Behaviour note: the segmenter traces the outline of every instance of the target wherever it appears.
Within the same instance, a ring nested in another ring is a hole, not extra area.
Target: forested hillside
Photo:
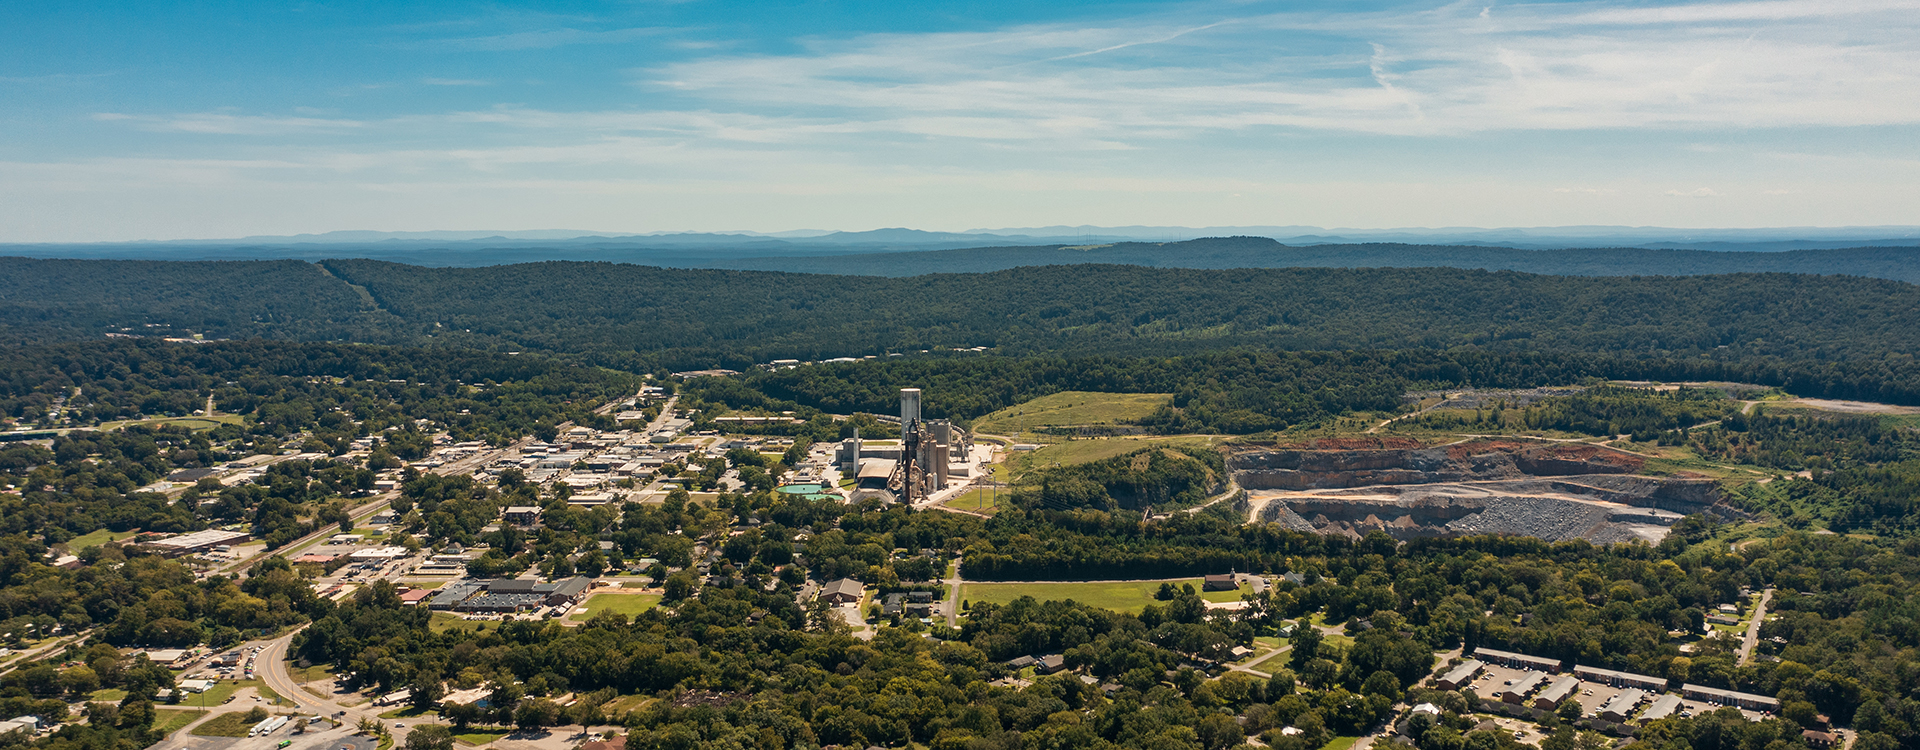
[[[1873,386],[1830,394],[1905,400],[1920,392],[1920,371],[1905,353],[1920,348],[1920,287],[1886,280],[1759,274],[1688,277],[1583,278],[1447,269],[1317,269],[1197,270],[1112,266],[1060,266],[900,279],[816,276],[560,262],[471,269],[430,269],[371,261],[182,263],[0,260],[0,335],[15,343],[122,333],[365,341],[592,353],[626,367],[742,366],[784,357],[810,359],[985,345],[1005,354],[1182,354],[1233,348],[1314,349],[1476,348],[1493,351],[1604,354],[1615,357],[1712,360],[1750,370],[1753,382],[1851,381]]]
[[[339,339],[379,342],[395,340],[395,321],[367,305],[358,293],[316,265],[292,260],[190,262],[119,260],[37,260],[0,257],[0,343],[14,344],[80,338],[98,338],[109,332],[148,336],[182,336],[198,332],[213,337],[275,337],[324,340]]]
[[[765,257],[713,261],[709,267],[809,273],[900,277],[939,273],[980,273],[1025,266],[1085,264],[1117,264],[1198,269],[1316,267],[1345,268],[1414,268],[1445,267],[1577,276],[1694,275],[1760,272],[1851,275],[1920,282],[1920,247],[1867,247],[1769,252],[1732,252],[1624,247],[1536,250],[1478,246],[1387,243],[1286,245],[1265,237],[1216,237],[1177,242],[1128,242],[1088,246],[985,247],[871,254],[857,256]]]

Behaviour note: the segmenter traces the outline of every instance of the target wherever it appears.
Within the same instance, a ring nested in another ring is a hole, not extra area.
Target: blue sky
[[[1920,0],[1492,3],[1290,2],[1104,3],[772,3],[631,1],[556,3],[0,3],[0,241],[76,241],[218,237],[357,229],[582,229],[618,231],[913,227],[941,230],[1040,225],[1312,225],[1334,227],[1625,225],[1732,227],[1920,224]]]

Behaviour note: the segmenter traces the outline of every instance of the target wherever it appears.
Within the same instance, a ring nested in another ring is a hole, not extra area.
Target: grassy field
[[[190,733],[195,736],[210,737],[246,737],[254,724],[245,720],[246,711],[232,711],[220,714],[194,728]]]
[[[966,602],[1009,603],[1022,596],[1031,596],[1038,600],[1071,600],[1091,606],[1123,613],[1138,613],[1144,605],[1160,603],[1154,598],[1162,582],[1110,581],[1092,581],[1065,583],[967,583],[962,586],[961,599]],[[1202,592],[1202,599],[1221,602],[1238,601],[1241,591]],[[1200,588],[1201,578],[1172,581],[1176,587],[1191,584],[1197,592]]]
[[[1029,469],[1080,464],[1125,454],[1147,447],[1209,447],[1218,443],[1223,438],[1216,436],[1173,436],[1141,438],[1112,438],[1073,440],[1046,445],[1034,451],[1013,454],[1008,463],[1011,473],[1016,476],[1023,474]]]
[[[456,741],[470,745],[485,745],[498,740],[511,732],[505,731],[488,731],[471,730],[463,732],[457,732],[452,735]]]
[[[1171,394],[1122,394],[1069,391],[1043,397],[995,412],[977,420],[974,425],[977,431],[1005,435],[1014,435],[1024,431],[1045,427],[1091,425],[1116,425],[1144,418],[1171,400]]]
[[[653,700],[651,696],[639,695],[624,695],[615,698],[602,705],[601,710],[609,717],[617,720],[621,716],[628,712],[642,707]]]
[[[1340,736],[1335,738],[1322,748],[1322,750],[1348,750],[1357,742],[1359,738],[1355,736]]]
[[[441,633],[456,629],[471,631],[475,630],[484,631],[497,629],[502,621],[486,620],[471,621],[463,620],[459,615],[443,612],[436,612],[431,615],[429,627],[432,632]]]
[[[138,532],[114,532],[107,529],[99,529],[84,535],[79,536],[69,540],[66,544],[69,550],[75,552],[92,547],[96,547],[109,542],[117,542],[134,536]]]
[[[213,429],[223,424],[242,424],[242,418],[237,415],[216,415],[212,417],[199,416],[159,418],[140,420],[123,420],[101,423],[96,429],[103,431],[117,429],[132,425],[158,425],[167,424],[184,426],[194,430]]]
[[[999,501],[1004,501],[1007,490],[1000,490],[997,497],[995,491],[987,489],[977,489],[965,493],[960,496],[947,501],[943,505],[955,509],[991,515],[997,510]]]
[[[601,612],[611,612],[632,617],[655,607],[661,599],[660,595],[646,594],[608,594],[604,593],[595,595],[586,600],[584,608],[569,615],[568,620],[576,622],[585,622]]]
[[[154,727],[155,731],[162,735],[167,735],[179,730],[207,713],[206,711],[193,710],[156,709]]]
[[[91,694],[89,700],[95,702],[104,702],[117,703],[125,699],[127,694],[125,690],[109,688],[98,690]]]

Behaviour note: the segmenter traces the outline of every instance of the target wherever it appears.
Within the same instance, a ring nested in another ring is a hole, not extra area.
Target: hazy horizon
[[[1706,228],[1911,225],[1920,166],[1920,0],[1474,3],[1075,2],[1036,4],[994,1],[954,4],[613,3],[240,5],[211,11],[165,1],[117,8],[16,3],[0,9],[0,98],[0,242],[80,242],[293,235],[345,230],[427,231],[448,227],[598,227],[626,233],[751,231],[775,234],[796,227],[909,227],[957,233],[980,227],[1117,226],[1516,227],[1613,225]]]

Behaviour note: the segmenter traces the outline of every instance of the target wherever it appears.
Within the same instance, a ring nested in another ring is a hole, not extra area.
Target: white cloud
[[[1191,24],[1165,17],[1096,27],[1034,26],[991,32],[872,35],[843,40],[811,40],[801,55],[710,57],[637,72],[641,81],[712,102],[712,108],[812,110],[856,120],[905,122],[939,112],[968,112],[970,117],[1022,121],[1068,111],[1099,124],[1088,131],[1107,139],[1268,126],[1408,135],[1443,135],[1494,130],[1851,126],[1920,123],[1920,13],[1920,0],[1838,3],[1780,0],[1612,10],[1590,4],[1509,6],[1496,16],[1456,6],[1394,14],[1278,14]]]
[[[1709,197],[1716,197],[1722,194],[1708,187],[1701,187],[1695,189],[1686,191],[1678,190],[1667,190],[1664,194],[1669,196],[1702,198]]]
[[[666,33],[675,29],[655,27],[636,27],[597,31],[572,28],[554,28],[495,35],[437,39],[421,42],[418,46],[433,49],[488,51],[508,51],[546,49],[583,44],[608,44],[625,43]]]
[[[221,113],[193,113],[163,116],[130,115],[123,113],[103,112],[92,115],[93,120],[107,122],[128,121],[142,129],[154,131],[228,135],[275,135],[296,133],[338,132],[363,128],[367,123],[358,120],[331,118],[248,115],[236,115]]]

